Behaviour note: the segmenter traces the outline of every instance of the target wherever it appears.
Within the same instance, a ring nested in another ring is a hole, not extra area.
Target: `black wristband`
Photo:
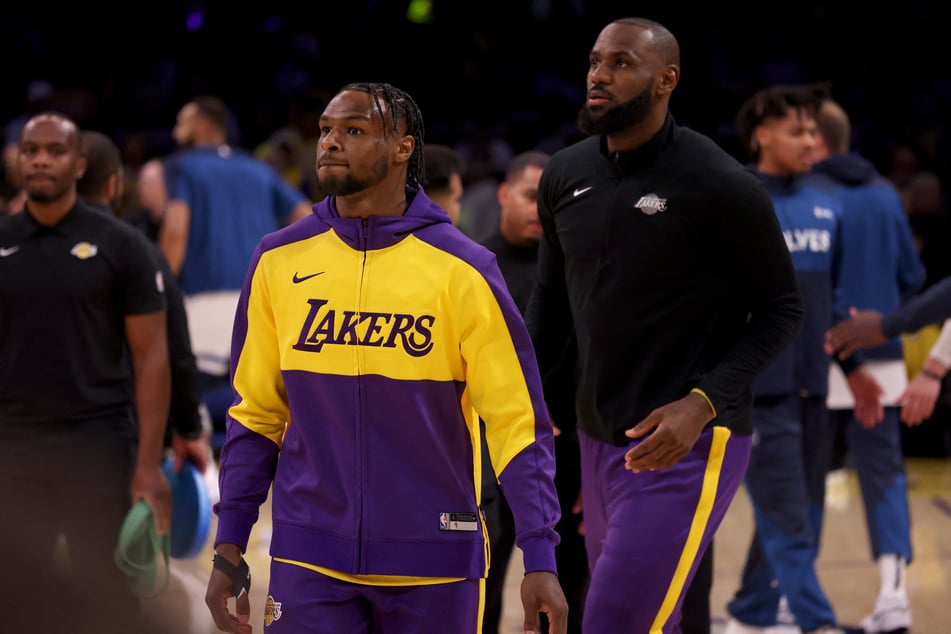
[[[213,568],[219,570],[227,575],[232,582],[232,595],[239,598],[243,593],[250,591],[250,573],[248,564],[242,556],[237,566],[215,552],[213,559]]]
[[[926,368],[922,368],[920,371],[921,374],[928,378],[941,382],[944,378],[942,376]]]

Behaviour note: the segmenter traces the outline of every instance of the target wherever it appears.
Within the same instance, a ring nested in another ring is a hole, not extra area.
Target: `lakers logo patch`
[[[264,621],[265,627],[280,619],[282,615],[282,602],[276,602],[272,596],[268,596],[265,604]]]
[[[667,199],[660,197],[652,193],[640,197],[637,203],[633,206],[646,215],[653,215],[657,213],[666,211],[667,207]]]
[[[84,260],[95,256],[98,252],[98,248],[96,245],[86,242],[79,242],[70,251],[71,254],[81,260]]]

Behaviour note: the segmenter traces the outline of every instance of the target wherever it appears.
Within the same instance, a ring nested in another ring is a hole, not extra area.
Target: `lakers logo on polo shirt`
[[[71,249],[70,253],[74,256],[81,260],[84,260],[95,256],[98,252],[98,248],[96,245],[86,242],[79,242]]]

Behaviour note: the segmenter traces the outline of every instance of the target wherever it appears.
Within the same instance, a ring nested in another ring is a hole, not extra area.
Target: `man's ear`
[[[680,70],[678,66],[673,64],[667,64],[660,72],[655,83],[656,89],[659,95],[663,96],[671,94],[679,82]]]
[[[498,201],[500,206],[504,206],[510,187],[508,183],[503,181],[498,187],[496,192]]]
[[[113,200],[119,197],[121,190],[121,176],[118,174],[112,174],[108,179],[106,183],[106,193],[109,200]]]
[[[398,143],[396,155],[396,161],[401,164],[408,163],[414,151],[416,142],[414,137],[411,135],[403,135]]]
[[[84,156],[80,156],[77,161],[76,174],[76,179],[77,181],[83,177],[87,168],[88,164],[88,159]]]
[[[761,151],[764,145],[769,143],[770,130],[762,124],[755,127],[751,136],[750,145],[751,150],[755,152]]]

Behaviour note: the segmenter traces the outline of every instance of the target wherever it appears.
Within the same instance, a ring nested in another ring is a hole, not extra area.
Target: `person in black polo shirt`
[[[139,232],[119,220],[88,207],[77,198],[76,183],[85,170],[76,123],[58,113],[42,113],[29,120],[20,137],[16,162],[28,198],[23,212],[0,219],[0,506],[5,516],[0,528],[0,613],[9,632],[141,632],[137,601],[112,558],[122,523],[130,506],[143,498],[151,505],[159,534],[168,534],[171,511],[171,488],[161,468],[163,436],[168,415],[170,375],[166,340],[164,281]],[[64,537],[69,560],[57,556],[60,536]]]

